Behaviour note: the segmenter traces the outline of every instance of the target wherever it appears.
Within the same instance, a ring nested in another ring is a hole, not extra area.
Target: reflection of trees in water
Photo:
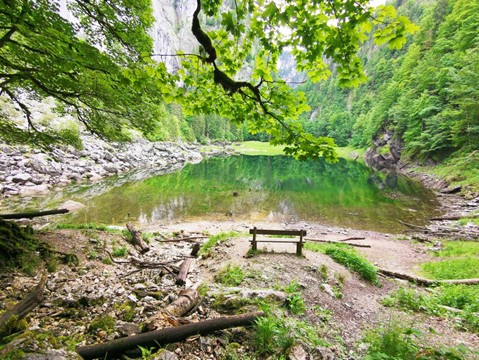
[[[89,205],[98,215],[98,221],[109,221],[113,212],[118,219],[129,213],[144,224],[155,222],[168,222],[198,218],[225,219],[226,214],[238,219],[251,219],[272,218],[282,221],[299,220],[328,222],[335,225],[379,229],[384,230],[388,228],[387,222],[391,223],[410,215],[409,209],[417,209],[423,212],[418,218],[428,216],[432,208],[429,194],[419,185],[395,174],[379,174],[356,162],[342,160],[335,164],[328,164],[321,160],[300,162],[286,157],[242,157],[210,159],[195,165],[187,165],[183,171],[151,178],[141,182],[127,183],[91,200]],[[402,194],[399,201],[390,194],[397,191]]]
[[[299,219],[298,215],[295,209],[295,205],[292,201],[283,199],[279,201],[275,210],[270,211],[268,215],[268,219],[274,221],[294,221]]]
[[[143,225],[147,225],[156,223],[164,221],[171,222],[187,215],[189,207],[189,202],[184,195],[181,195],[176,197],[172,198],[153,207],[152,211],[144,210],[146,211],[140,210],[140,214],[137,220]]]

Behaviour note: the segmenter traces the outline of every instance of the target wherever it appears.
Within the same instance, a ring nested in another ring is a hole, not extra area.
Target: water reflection
[[[338,226],[385,231],[396,231],[401,229],[400,220],[420,225],[426,222],[438,205],[433,193],[416,182],[398,175],[377,173],[358,163],[344,160],[332,165],[320,160],[299,162],[287,157],[239,157],[209,159],[198,164],[188,165],[180,171],[151,178],[125,181],[108,186],[108,182],[88,187],[84,185],[69,189],[68,198],[87,204],[85,211],[70,215],[67,221],[123,224],[127,221],[136,221],[142,225],[167,223],[192,220],[219,220],[232,219],[252,222],[256,220],[267,219],[278,221],[317,221]],[[103,193],[97,193],[101,187]]]

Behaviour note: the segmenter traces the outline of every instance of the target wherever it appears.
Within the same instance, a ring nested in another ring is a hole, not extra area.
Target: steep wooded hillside
[[[421,27],[402,50],[391,50],[385,47],[378,48],[370,40],[364,44],[361,51],[369,82],[355,89],[343,89],[338,86],[338,79],[334,77],[315,85],[308,83],[300,89],[306,92],[312,111],[302,119],[305,127],[316,135],[325,135],[334,137],[339,145],[373,146],[377,152],[395,161],[399,159],[440,162],[450,158],[470,157],[473,163],[479,144],[477,140],[479,133],[479,89],[476,85],[479,81],[479,2],[462,0],[414,1],[396,1],[400,12],[408,16]]]

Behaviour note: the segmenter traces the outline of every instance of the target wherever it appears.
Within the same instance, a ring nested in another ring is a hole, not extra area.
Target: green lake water
[[[434,194],[419,183],[401,176],[377,173],[359,163],[342,159],[338,164],[328,164],[321,160],[300,162],[284,156],[236,156],[225,158],[212,158],[197,164],[188,164],[181,171],[137,181],[131,180],[120,185],[106,185],[99,195],[92,196],[89,185],[82,185],[68,192],[68,198],[86,204],[86,209],[62,219],[67,222],[80,222],[124,225],[127,220],[145,225],[197,220],[224,220],[231,219],[248,223],[260,220],[266,220],[286,222],[299,221],[321,222],[330,225],[390,232],[400,231],[402,227],[397,220],[420,225],[425,223],[430,216],[436,213],[438,204]]]

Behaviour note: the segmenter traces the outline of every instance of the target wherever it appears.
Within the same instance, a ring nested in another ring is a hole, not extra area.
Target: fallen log
[[[355,247],[367,248],[371,248],[371,246],[369,245],[359,244],[342,242],[338,241],[334,241],[321,239],[307,238],[303,239],[306,241],[315,242],[326,243],[333,244],[337,244],[344,245],[342,244],[349,245]]]
[[[436,221],[449,220],[453,221],[454,220],[458,220],[463,218],[470,219],[479,218],[479,214],[463,214],[461,215],[447,215],[449,216],[435,217],[429,219],[432,221]]]
[[[457,284],[474,285],[479,284],[479,279],[464,279],[442,280],[432,280],[419,277],[407,274],[391,271],[386,269],[378,268],[378,272],[383,275],[389,277],[405,280],[412,282],[418,285],[425,286],[425,287],[443,284]]]
[[[26,218],[30,219],[36,217],[46,216],[50,215],[63,214],[67,213],[70,211],[67,209],[56,209],[52,210],[33,212],[19,213],[11,214],[5,214],[1,215],[0,213],[0,218],[4,219],[5,220],[18,219],[22,219]]]
[[[180,292],[178,298],[174,301],[161,310],[156,314],[152,317],[146,321],[146,330],[151,331],[167,326],[176,325],[177,323],[175,317],[181,317],[189,311],[198,303],[200,298],[199,294],[196,290],[192,289],[187,289]]]
[[[179,242],[184,241],[191,242],[195,242],[195,240],[199,239],[203,239],[208,238],[208,236],[204,236],[203,235],[199,236],[194,236],[179,238],[167,238],[163,237],[164,240],[159,240],[159,242]]]
[[[110,359],[118,356],[128,350],[137,348],[139,346],[148,348],[152,347],[157,348],[163,345],[184,340],[193,335],[206,335],[216,331],[235,327],[252,325],[257,318],[264,316],[264,312],[257,312],[253,313],[224,317],[183,325],[176,327],[163,329],[140,334],[114,340],[99,344],[77,347],[76,352],[85,359],[93,359],[97,358],[106,359]]]
[[[350,238],[341,239],[336,241],[343,242],[353,240],[364,240],[367,238],[363,237],[348,237]]]
[[[35,288],[22,300],[15,305],[12,309],[6,311],[0,318],[0,333],[3,332],[5,325],[15,316],[17,321],[22,319],[37,306],[43,301],[44,293],[45,286],[47,281],[47,273],[48,272],[44,271],[39,282]]]
[[[189,269],[194,260],[193,258],[185,258],[180,268],[180,270],[176,280],[176,285],[183,285],[186,283],[186,279],[188,274]]]
[[[132,236],[132,244],[139,249],[141,254],[148,252],[150,249],[148,245],[146,244],[142,238],[141,233],[140,231],[136,230],[130,222],[129,221],[126,225],[127,229],[128,229]]]
[[[402,221],[398,219],[396,220],[401,224],[413,229],[416,229],[424,232],[428,232],[430,230],[426,228],[421,226],[416,225],[406,222]]]

